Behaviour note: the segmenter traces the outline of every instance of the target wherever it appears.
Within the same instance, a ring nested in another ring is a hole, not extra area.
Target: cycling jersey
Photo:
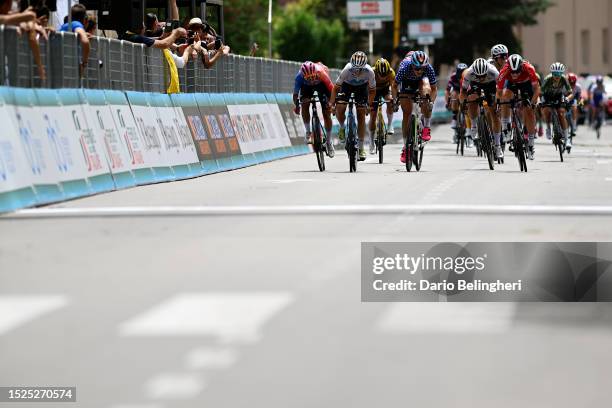
[[[470,67],[465,70],[461,80],[461,87],[467,91],[471,86],[476,85],[481,85],[488,84],[492,82],[497,82],[498,78],[500,74],[493,64],[489,63],[487,72],[485,76],[481,78],[477,77],[474,73],[472,67]]]
[[[431,85],[435,85],[437,82],[437,78],[433,67],[429,64],[426,65],[421,73],[422,74],[417,75],[415,71],[413,61],[412,63],[412,58],[405,58],[401,63],[395,79],[397,83],[402,83],[416,81],[420,82],[426,77]]]
[[[370,65],[366,64],[364,68],[353,68],[351,63],[348,63],[341,72],[335,84],[341,87],[344,83],[353,86],[360,86],[367,85],[368,88],[373,89],[376,87],[376,81],[374,72]]]
[[[392,82],[395,78],[395,72],[392,68],[389,73],[386,76],[382,77],[375,71],[376,85],[377,92],[389,88]]]
[[[305,87],[313,87],[317,86],[321,84],[331,93],[333,86],[327,70],[325,66],[321,64],[316,64],[316,71],[317,75],[315,80],[306,80],[300,70],[297,75],[295,79],[294,89],[294,93],[297,94]]]
[[[454,90],[458,91],[460,90],[461,82],[461,78],[457,77],[457,71],[453,72],[449,78],[447,86],[447,91],[450,92]]]
[[[559,77],[560,79],[556,82],[552,74],[548,74],[543,81],[542,90],[542,94],[546,100],[554,99],[558,99],[562,96],[570,94],[572,89],[567,78],[563,76]]]
[[[506,88],[512,84],[523,84],[530,83],[532,87],[540,83],[535,70],[535,68],[531,64],[524,60],[522,69],[518,76],[512,77],[511,73],[511,69],[509,63],[506,63],[500,72],[498,79],[497,86],[497,90],[502,90]]]
[[[572,93],[574,97],[573,100],[574,102],[578,102],[582,100],[582,90],[581,86],[577,83],[576,84],[572,89]]]
[[[593,105],[600,105],[603,100],[606,93],[605,87],[603,85],[600,87],[596,85],[598,84],[592,84],[589,91]]]

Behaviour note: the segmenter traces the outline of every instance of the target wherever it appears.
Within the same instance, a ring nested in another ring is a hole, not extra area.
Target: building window
[[[565,33],[563,32],[556,32],[555,35],[555,60],[558,61],[565,61]]]
[[[602,60],[604,64],[608,64],[609,62],[609,33],[608,28],[604,28],[602,31]]]
[[[586,66],[590,66],[590,34],[589,30],[582,30],[580,35],[581,41],[581,48],[582,64]]]

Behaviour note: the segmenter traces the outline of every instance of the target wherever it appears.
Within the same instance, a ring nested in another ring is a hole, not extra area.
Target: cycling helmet
[[[405,56],[405,58],[411,58],[415,51],[409,51]]]
[[[374,69],[378,74],[384,77],[385,76],[389,74],[391,70],[391,67],[389,63],[386,59],[382,58],[381,58],[377,60],[375,64]]]
[[[364,68],[367,63],[367,57],[365,53],[361,51],[356,51],[351,57],[351,58],[350,62],[353,68]]]
[[[574,86],[575,85],[577,81],[577,77],[575,73],[570,72],[568,75],[568,78],[570,85]]]
[[[430,62],[426,53],[422,51],[415,51],[413,55],[412,56],[412,61],[413,65],[417,68],[421,68],[425,66]]]
[[[488,72],[489,67],[488,66],[488,62],[483,58],[478,58],[473,62],[472,67],[473,73],[477,76],[481,77],[487,74]]]
[[[602,84],[603,82],[603,76],[599,75],[596,78],[596,83],[598,84]]]
[[[316,64],[310,61],[305,61],[302,65],[300,70],[302,74],[303,77],[308,80],[315,78],[317,75],[317,68]]]
[[[511,71],[511,72],[516,73],[521,71],[523,66],[523,58],[518,54],[512,54],[508,59],[508,63],[510,67]]]
[[[464,63],[459,63],[456,67],[456,76],[460,78],[464,70],[468,68],[468,66]]]
[[[508,52],[508,48],[505,45],[501,44],[496,44],[498,45],[494,45],[491,49],[491,56],[492,58],[496,58],[500,56],[508,56],[509,50]]]
[[[553,76],[562,76],[565,72],[566,68],[565,65],[559,62],[554,62],[550,67],[550,72],[551,72]]]

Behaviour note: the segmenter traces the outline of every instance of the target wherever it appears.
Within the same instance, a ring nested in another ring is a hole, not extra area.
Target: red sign
[[[432,31],[432,24],[430,23],[423,23],[419,24],[419,31],[422,33],[431,33]]]
[[[380,13],[379,3],[377,2],[361,2],[361,13],[365,15],[369,14],[373,14],[375,15]]]

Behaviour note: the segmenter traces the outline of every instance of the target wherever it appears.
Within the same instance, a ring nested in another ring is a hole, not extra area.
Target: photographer
[[[193,35],[194,41],[194,49],[201,57],[203,65],[207,68],[211,68],[217,61],[225,55],[228,55],[230,51],[230,46],[224,45],[222,39],[211,26],[204,22],[199,18],[192,18],[188,23],[189,33]]]

